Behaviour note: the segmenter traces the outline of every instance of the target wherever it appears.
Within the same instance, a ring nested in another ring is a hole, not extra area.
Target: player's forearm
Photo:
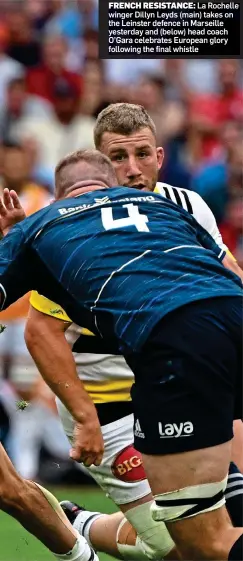
[[[29,351],[42,377],[58,398],[62,401],[76,421],[83,423],[90,415],[97,414],[92,401],[85,390],[81,381],[77,376],[75,362],[70,348],[63,332],[53,332],[44,328],[43,331],[39,325],[30,327],[27,326],[25,334],[26,343]]]

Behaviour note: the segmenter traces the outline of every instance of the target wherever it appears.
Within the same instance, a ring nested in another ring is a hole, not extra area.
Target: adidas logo
[[[141,438],[145,438],[145,436],[144,432],[142,432],[139,420],[137,419],[135,423],[134,434],[136,437]]]

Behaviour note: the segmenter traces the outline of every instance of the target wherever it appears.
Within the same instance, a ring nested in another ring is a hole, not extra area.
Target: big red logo
[[[142,457],[140,453],[131,445],[124,449],[118,454],[113,463],[111,467],[112,472],[115,477],[122,481],[127,482],[135,482],[145,480],[146,476],[142,462]]]

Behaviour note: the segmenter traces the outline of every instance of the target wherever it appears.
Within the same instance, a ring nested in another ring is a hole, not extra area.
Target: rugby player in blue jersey
[[[165,521],[184,558],[238,559],[243,531],[232,527],[223,506],[230,450],[236,381],[231,378],[239,370],[241,329],[241,283],[237,277],[219,264],[225,253],[186,211],[157,195],[138,196],[136,191],[113,187],[106,195],[104,190],[114,184],[114,173],[109,161],[96,152],[73,154],[58,165],[56,174],[58,197],[73,197],[56,203],[14,229],[2,243],[0,258],[3,306],[7,305],[32,288],[59,302],[73,320],[105,338],[115,338],[135,374],[133,397],[135,413],[135,446],[142,451],[147,474],[155,497],[153,518]],[[73,414],[75,407],[75,388],[82,392],[71,368],[72,354],[65,364],[69,370],[65,377],[60,372],[60,387],[55,391]],[[102,451],[102,440],[98,432],[96,414],[93,410],[94,447],[87,443],[87,435],[80,439],[81,449],[77,450],[80,459],[86,463],[99,462]],[[87,397],[83,396],[84,412],[92,409]],[[13,283],[18,265],[18,284]]]

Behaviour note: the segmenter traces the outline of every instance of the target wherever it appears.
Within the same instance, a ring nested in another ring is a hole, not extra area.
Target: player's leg
[[[120,511],[113,514],[107,514],[99,512],[89,511],[80,505],[64,499],[60,504],[65,513],[72,525],[76,528],[80,535],[84,537],[95,551],[103,552],[116,558],[121,558],[117,545],[117,535],[120,524],[124,518],[123,514]]]
[[[120,505],[122,512],[118,512],[109,515],[102,513],[94,512],[90,512],[78,505],[67,501],[62,501],[61,504],[64,511],[67,516],[79,533],[84,536],[90,545],[97,551],[106,553],[118,559],[141,560],[147,561],[149,559],[172,559],[175,561],[180,558],[170,537],[165,525],[161,523],[154,523],[151,516],[151,507],[153,503],[153,498],[151,494],[141,499],[125,505]]]
[[[155,520],[165,520],[170,533],[183,557],[189,560],[199,559],[222,560],[230,559],[229,554],[234,544],[243,533],[243,529],[232,527],[231,521],[224,505],[223,494],[225,474],[230,456],[230,443],[217,447],[179,454],[164,456],[156,456],[144,455],[144,465],[150,480],[155,499],[155,503],[151,509]],[[161,478],[158,474],[162,471],[167,473],[161,484]],[[191,517],[191,512],[195,507],[195,515]]]
[[[232,522],[235,527],[243,527],[243,476],[240,472],[237,466],[231,461],[229,472],[227,485],[225,495],[226,503],[226,507],[229,514]]]
[[[53,495],[33,482],[22,479],[17,473],[1,445],[0,446],[0,508],[4,511],[18,520],[30,533],[34,535],[59,559],[74,561],[89,561],[94,555],[86,541],[83,537],[79,536],[65,516],[58,502]]]
[[[166,557],[170,558],[174,545],[164,524],[153,521],[150,511],[152,498],[150,489],[142,463],[141,455],[133,448],[133,415],[129,415],[101,427],[105,446],[104,456],[100,466],[92,466],[86,470],[104,491],[123,512],[126,518],[124,518],[120,512],[113,515],[106,515],[99,513],[89,512],[83,509],[75,516],[75,505],[62,502],[65,511],[74,524],[75,528],[89,541],[96,550],[105,552],[116,557],[127,559],[146,559],[150,558],[159,559]],[[57,399],[57,407],[66,435],[70,439],[73,433],[73,419],[62,403]],[[177,555],[173,553],[173,558],[177,559]]]
[[[232,447],[231,462],[225,498],[226,498],[226,505],[231,519],[234,526],[243,526],[243,447],[243,425],[242,420],[243,406],[242,399],[243,395],[242,380],[242,371],[240,372],[239,387],[235,402],[235,419],[233,427],[234,437],[232,443]]]
[[[132,447],[133,435],[133,415],[125,420],[121,419],[115,423],[102,427],[105,446],[105,455],[101,466],[87,470],[104,490],[121,510],[126,514],[126,519],[120,512],[110,515],[94,512],[90,512],[85,509],[67,501],[61,503],[67,516],[79,531],[97,551],[104,552],[117,558],[122,557],[132,559],[140,558],[147,546],[150,556],[152,547],[155,558],[158,558],[158,551],[163,547],[163,554],[166,559],[177,559],[177,554],[163,524],[156,524],[156,532],[154,521],[151,525],[151,516],[150,509],[152,496],[148,494],[142,499],[137,498],[150,491],[148,484],[143,481],[146,477],[141,464],[141,455]],[[59,413],[67,436],[71,438],[73,427],[73,421],[70,415],[62,404],[58,402]],[[241,515],[237,511],[236,522]],[[230,511],[236,513],[236,507]],[[131,502],[123,503],[128,500],[128,495]],[[233,502],[230,496],[229,504]],[[151,545],[151,536],[154,541]]]
[[[165,522],[180,552],[185,559],[207,559],[214,560],[239,559],[239,551],[243,544],[243,528],[234,528],[224,505],[224,497],[231,454],[232,429],[234,409],[235,373],[239,371],[239,348],[241,337],[241,320],[238,299],[224,299],[220,302],[207,302],[189,307],[167,317],[156,329],[140,356],[127,361],[137,377],[133,392],[135,412],[135,445],[142,453],[145,468],[155,500],[152,510],[153,518]]]
[[[126,554],[132,558],[136,557],[131,552],[140,554],[140,548],[138,549],[136,543],[138,530],[143,537],[145,530],[145,520],[149,520],[151,516],[150,508],[152,503],[152,495],[150,494],[140,500],[136,501],[132,504],[120,505],[122,512],[118,512],[110,515],[98,512],[89,511],[77,504],[65,500],[61,504],[64,511],[70,521],[87,540],[95,550],[106,553],[117,558],[126,558]],[[238,469],[235,464],[231,462],[229,471],[225,497],[227,510],[235,527],[242,526],[243,520],[243,506],[242,502],[243,492],[243,476]],[[166,559],[177,559],[178,554],[174,547],[168,554],[163,557]],[[159,536],[162,537],[160,526]],[[138,518],[141,524],[138,528]],[[123,548],[123,555],[120,553]],[[143,508],[138,508],[143,504]]]
[[[232,444],[232,460],[237,466],[240,470],[242,474],[243,472],[243,424],[242,420],[239,419],[234,421],[234,436]]]

